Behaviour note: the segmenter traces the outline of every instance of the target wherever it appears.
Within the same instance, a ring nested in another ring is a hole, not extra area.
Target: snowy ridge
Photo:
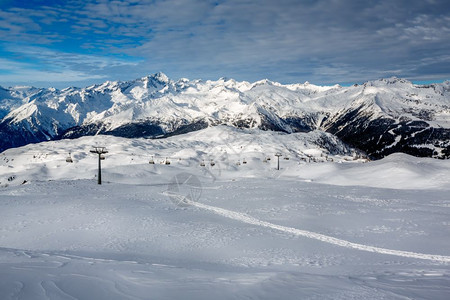
[[[287,132],[308,132],[314,130],[327,131],[374,157],[379,158],[394,152],[403,152],[419,156],[447,157],[450,153],[448,138],[450,134],[450,82],[423,86],[419,86],[398,78],[382,79],[348,87],[339,86],[321,87],[309,83],[285,85],[267,80],[251,83],[222,78],[216,81],[206,81],[181,79],[175,82],[162,73],[157,74],[126,82],[107,82],[85,88],[49,89],[19,88],[2,89],[0,95],[0,107],[4,116],[0,124],[0,137],[5,141],[0,146],[1,150],[30,143],[61,138],[72,138],[101,133],[127,137],[151,137],[178,134],[220,124],[243,128],[254,128]]]

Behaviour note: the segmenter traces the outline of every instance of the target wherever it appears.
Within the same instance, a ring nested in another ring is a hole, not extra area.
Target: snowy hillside
[[[284,85],[266,80],[251,83],[222,78],[216,81],[186,80],[171,81],[165,74],[159,73],[129,82],[110,82],[85,88],[50,89],[18,88],[0,89],[0,108],[4,116],[0,124],[0,150],[36,142],[64,138],[73,138],[101,133],[125,137],[151,137],[175,135],[221,124],[242,128],[253,128],[290,133],[318,130],[330,132],[352,146],[368,153],[371,157],[378,158],[394,152],[404,152],[419,156],[447,157],[450,152],[450,82],[425,86],[418,86],[404,80],[395,78],[379,80],[349,87],[334,86],[322,87],[308,83]]]
[[[331,135],[320,131],[290,134],[254,129],[238,129],[227,126],[215,126],[186,134],[160,139],[130,139],[108,135],[89,136],[76,139],[44,142],[6,150],[0,156],[0,299],[339,299],[447,299],[450,294],[450,203],[448,195],[450,188],[450,161],[395,154],[380,160],[368,162]],[[102,163],[103,185],[98,185],[96,180],[98,156],[89,152],[93,146],[106,146],[108,151]],[[276,152],[280,152],[280,170],[277,170]],[[69,152],[73,162],[66,162]]]
[[[109,154],[105,164],[113,169],[106,168],[105,172],[113,172],[114,168],[118,168],[117,172],[121,173],[120,169],[127,165],[138,165],[147,164],[151,159],[155,164],[155,170],[159,169],[159,165],[167,160],[173,164],[197,169],[201,164],[205,164],[204,172],[220,176],[222,171],[230,170],[235,171],[242,176],[248,171],[251,177],[256,169],[270,176],[276,158],[274,154],[278,152],[282,154],[281,161],[282,166],[290,165],[294,167],[302,163],[310,162],[343,161],[365,161],[361,154],[348,146],[332,135],[319,131],[289,134],[251,129],[237,129],[226,126],[216,126],[186,134],[162,139],[130,139],[105,135],[89,136],[71,140],[60,140],[33,144],[18,148],[9,149],[0,154],[0,185],[20,184],[25,181],[36,180],[71,179],[91,179],[97,164],[90,151],[95,145],[108,147]],[[69,155],[74,163],[65,162]],[[15,178],[9,182],[7,178]],[[211,161],[216,165],[211,167]]]

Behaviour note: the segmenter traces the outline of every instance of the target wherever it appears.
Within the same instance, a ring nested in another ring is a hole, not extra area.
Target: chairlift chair
[[[73,163],[73,160],[70,153],[69,152],[69,156],[66,158],[66,162],[71,163]]]

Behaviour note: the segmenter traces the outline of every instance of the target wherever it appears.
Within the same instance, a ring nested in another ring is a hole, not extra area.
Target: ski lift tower
[[[274,155],[277,156],[278,160],[277,165],[277,170],[281,169],[279,167],[279,162],[280,156],[281,156],[283,155],[279,152],[278,152]]]
[[[102,154],[105,154],[109,152],[106,150],[106,147],[98,147],[94,146],[93,149],[89,151],[92,153],[98,154],[98,184],[101,184],[101,160],[104,160],[105,158],[106,157]]]

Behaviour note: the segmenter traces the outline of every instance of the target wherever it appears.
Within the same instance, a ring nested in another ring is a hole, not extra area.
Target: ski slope
[[[450,292],[450,203],[449,196],[450,161],[411,157],[397,153],[377,162],[353,160],[351,155],[335,155],[333,162],[320,159],[323,152],[317,151],[316,162],[306,162],[293,154],[312,153],[313,146],[301,138],[294,140],[268,133],[257,135],[210,131],[160,140],[130,140],[113,137],[88,137],[75,140],[43,143],[5,151],[0,158],[0,299],[328,299],[448,299]],[[109,151],[103,163],[103,185],[96,184],[97,156],[86,153],[94,143],[106,145]],[[275,151],[282,151],[290,160],[280,159],[280,170],[276,170]],[[69,151],[74,163],[64,162]],[[160,164],[167,157],[171,165]],[[156,164],[147,163],[152,155]],[[209,165],[210,158],[217,163],[213,166]],[[271,161],[262,161],[270,155]]]

